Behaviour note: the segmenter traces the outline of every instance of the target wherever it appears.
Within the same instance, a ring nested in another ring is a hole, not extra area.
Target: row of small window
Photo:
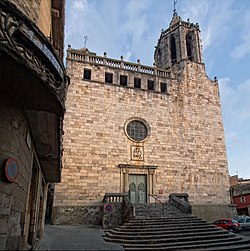
[[[125,75],[120,75],[120,85],[123,86],[127,86],[128,82],[128,77]],[[105,83],[113,83],[113,73],[107,73],[106,71],[105,76]],[[147,80],[147,89],[151,91],[155,91],[155,84],[153,80]],[[91,70],[86,68],[84,70],[84,74],[83,78],[86,80],[91,80]],[[134,80],[134,88],[141,88],[141,79],[135,77]],[[160,92],[167,92],[167,84],[165,83],[160,83]]]

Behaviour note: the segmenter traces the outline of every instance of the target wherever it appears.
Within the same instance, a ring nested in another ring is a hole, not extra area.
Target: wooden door
[[[129,197],[131,202],[135,204],[144,203],[148,202],[147,201],[146,199],[147,197],[147,189],[146,179],[146,175],[129,175]]]

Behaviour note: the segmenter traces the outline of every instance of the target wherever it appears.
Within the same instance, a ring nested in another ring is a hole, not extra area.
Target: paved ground
[[[242,231],[238,234],[242,236],[243,236],[249,240],[250,240],[250,230],[246,230],[248,231],[245,230],[243,231]]]
[[[71,226],[62,225],[58,226],[54,225],[45,225],[45,236],[37,246],[36,250],[125,250],[121,246],[113,243],[106,242],[102,239],[102,235],[105,233],[101,227],[91,225]]]
[[[62,225],[58,226],[54,225],[45,225],[45,235],[35,250],[96,250],[125,250],[121,246],[116,244],[106,242],[101,238],[104,233],[103,228],[93,225],[88,225],[74,226]],[[250,231],[242,231],[239,235],[243,236],[250,240]]]

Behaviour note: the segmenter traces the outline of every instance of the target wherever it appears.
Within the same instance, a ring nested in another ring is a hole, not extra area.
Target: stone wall
[[[51,34],[51,0],[8,0],[11,2],[24,14],[33,22],[34,22],[45,35],[46,36],[50,36]]]
[[[115,203],[110,203],[108,202],[103,204],[102,213],[103,211],[102,222],[102,227],[105,229],[111,229],[119,226],[123,224],[123,217],[124,209],[123,202]]]
[[[40,10],[40,6],[41,2],[50,2],[50,0],[8,0],[11,2],[24,14],[32,21],[35,23],[37,23],[39,15]]]
[[[43,231],[46,196],[46,184],[42,185],[43,179],[42,173],[38,165],[36,189],[34,186],[35,197],[31,204],[36,206],[30,207],[31,203],[30,201],[29,203],[32,168],[34,161],[34,149],[32,139],[28,139],[31,133],[25,113],[19,103],[11,96],[4,92],[0,92],[1,99],[0,100],[0,172],[0,250],[14,250],[23,249],[28,241],[33,244],[28,238],[28,236],[32,237],[34,241],[42,235]],[[18,164],[18,175],[16,180],[12,183],[6,179],[5,170],[6,159],[15,158]],[[32,234],[29,234],[29,230],[31,230]]]
[[[8,249],[16,250],[19,246],[19,243],[23,241],[21,238],[23,237],[26,222],[24,221],[25,217],[27,200],[29,189],[29,185],[33,154],[32,149],[28,149],[26,142],[26,136],[29,131],[26,118],[19,104],[5,93],[1,93],[0,106],[0,136],[1,140],[0,151],[0,175],[1,179],[0,188],[0,201],[1,231],[0,238],[4,248],[5,250],[5,244]],[[17,159],[19,167],[19,173],[16,181],[12,183],[7,182],[4,172],[5,161],[9,158],[13,158]]]
[[[71,80],[66,104],[67,108],[64,124],[64,152],[62,178],[62,182],[56,185],[54,207],[79,207],[99,204],[105,193],[120,192],[128,192],[128,186],[127,178],[129,174],[146,174],[148,183],[147,192],[155,194],[162,201],[167,200],[169,194],[173,192],[178,193],[186,192],[190,195],[189,199],[192,205],[223,204],[228,205],[230,201],[229,196],[229,181],[219,94],[218,83],[208,79],[203,64],[189,63],[183,62],[182,68],[173,69],[173,76],[171,80],[155,76],[156,81],[168,83],[168,92],[164,93],[133,88],[133,78],[139,74],[138,72],[122,70],[107,66],[68,60],[67,69]],[[138,143],[131,141],[124,132],[126,122],[133,118],[139,118],[145,120],[149,124],[150,130],[149,138],[144,142]],[[105,72],[111,72],[118,75],[123,74],[128,76],[129,87],[119,86],[119,78],[114,78],[113,84],[104,83]],[[144,154],[143,160],[131,160],[131,146],[142,146]],[[91,81],[83,80],[83,68],[91,69]],[[142,80],[142,86],[152,75],[139,73]],[[147,167],[151,165],[158,167],[151,174]],[[119,164],[130,165],[125,169],[118,168]]]
[[[75,225],[88,224],[101,225],[102,214],[101,213],[101,204],[100,202],[100,206],[72,206],[54,207],[52,213],[52,224],[57,225]]]
[[[42,0],[40,4],[38,20],[37,19],[37,24],[39,28],[44,34],[46,37],[50,37],[52,35],[51,32],[51,24],[52,20],[51,11],[51,0]]]
[[[207,221],[212,223],[213,222],[218,219],[223,218],[237,218],[237,211],[235,207],[227,205],[196,205],[192,206],[192,214]]]

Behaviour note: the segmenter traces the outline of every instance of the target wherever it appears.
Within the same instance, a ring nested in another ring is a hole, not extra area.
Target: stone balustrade
[[[192,212],[192,208],[188,200],[189,195],[186,193],[171,193],[169,196],[169,202],[176,207],[181,211],[184,213],[189,214],[193,213]]]
[[[154,66],[154,67],[142,65],[140,64],[140,60],[136,63],[127,62],[123,60],[123,58],[121,55],[121,60],[112,59],[106,57],[106,53],[104,57],[98,56],[97,56],[93,53],[89,53],[87,49],[83,51],[79,50],[76,50],[69,48],[67,54],[67,58],[73,60],[89,63],[100,65],[103,65],[116,68],[142,73],[153,75],[161,77],[170,78],[170,70],[167,70],[159,69]]]
[[[102,225],[104,229],[117,227],[125,222],[127,222],[133,217],[134,213],[133,204],[129,201],[127,193],[106,193],[104,196],[103,200],[102,211]]]
[[[125,196],[127,196],[127,193],[107,193],[104,195],[103,202],[104,203],[119,202],[123,202]]]

